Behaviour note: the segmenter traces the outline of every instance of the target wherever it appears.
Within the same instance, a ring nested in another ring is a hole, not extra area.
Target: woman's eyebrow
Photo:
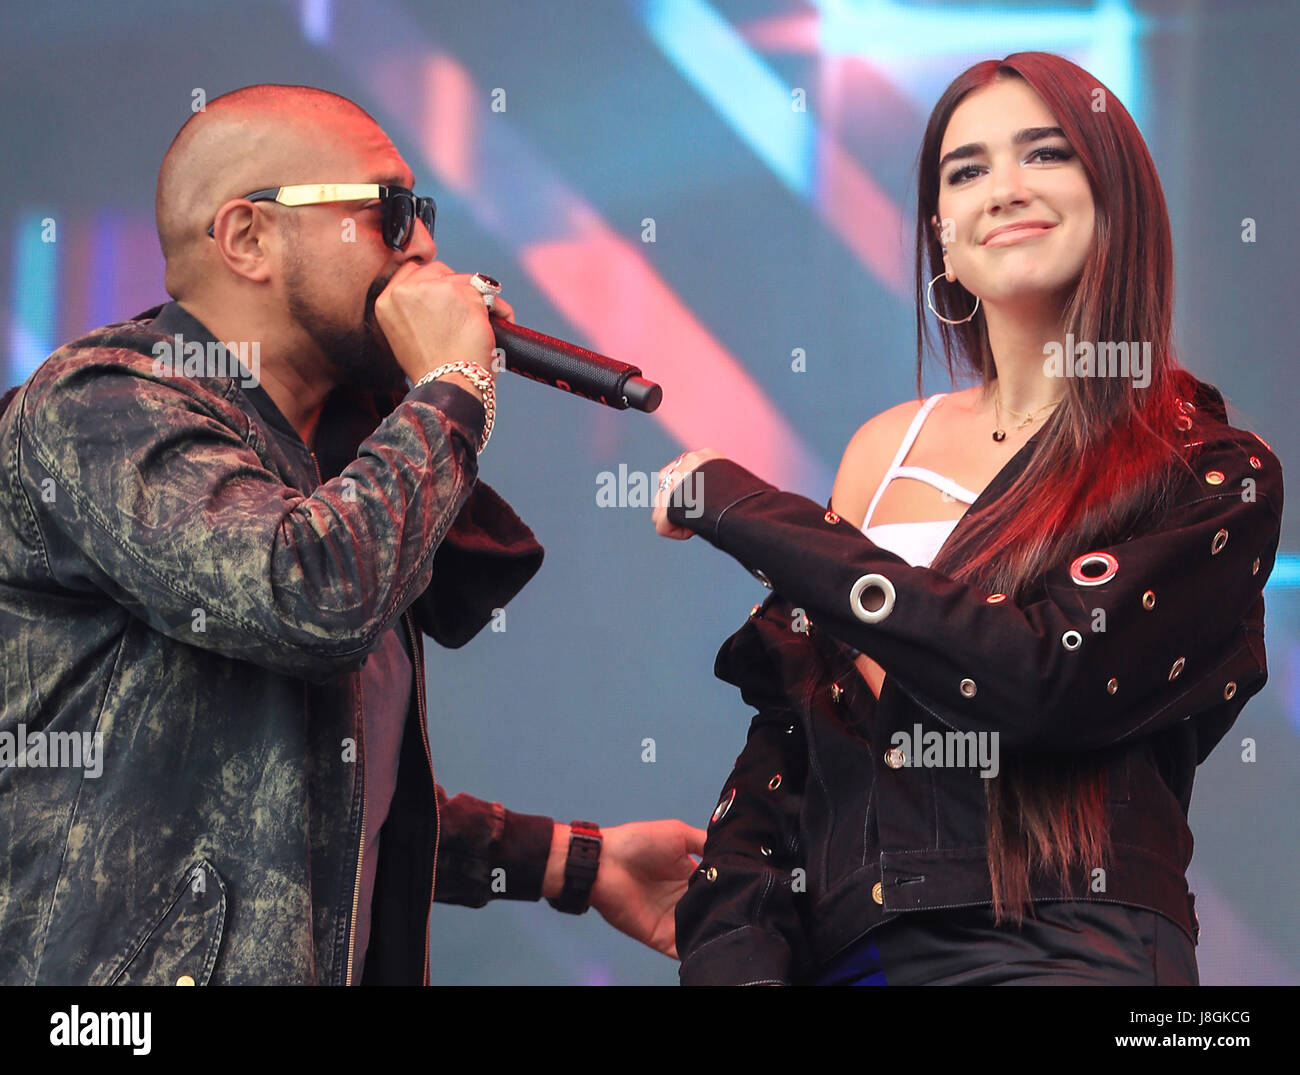
[[[1037,127],[1021,129],[1012,136],[1013,144],[1020,145],[1050,137],[1064,137],[1063,131],[1058,127]],[[940,170],[952,160],[969,158],[986,152],[986,146],[982,143],[968,143],[954,149],[940,159],[938,166]]]

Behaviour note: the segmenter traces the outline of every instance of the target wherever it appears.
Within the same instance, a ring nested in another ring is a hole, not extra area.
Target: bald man
[[[171,302],[61,347],[16,391],[0,419],[0,677],[0,982],[78,984],[427,984],[432,900],[479,906],[489,899],[548,900],[574,914],[593,904],[618,929],[673,956],[673,908],[703,846],[704,832],[675,821],[574,827],[441,789],[435,782],[427,737],[422,635],[451,648],[466,644],[539,569],[543,552],[528,528],[476,472],[494,409],[493,335],[482,286],[437,260],[432,202],[414,195],[414,174],[373,119],[349,100],[306,87],[252,86],[213,100],[182,127],[160,167],[155,209]],[[494,709],[491,682],[454,705],[469,720]]]

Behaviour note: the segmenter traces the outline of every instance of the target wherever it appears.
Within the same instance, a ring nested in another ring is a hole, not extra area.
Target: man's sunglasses
[[[407,188],[392,185],[370,184],[301,184],[262,189],[243,196],[240,200],[255,201],[274,201],[285,206],[298,206],[350,201],[379,199],[381,203],[383,236],[385,243],[394,250],[405,250],[413,233],[415,220],[423,222],[432,238],[437,206],[432,197],[420,197]],[[214,225],[210,225],[206,233],[214,237]]]

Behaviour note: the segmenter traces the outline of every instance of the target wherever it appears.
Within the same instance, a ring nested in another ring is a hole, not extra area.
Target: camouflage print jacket
[[[990,904],[984,777],[1010,760],[1087,755],[1105,773],[1111,855],[1072,874],[1067,887],[1051,874],[1031,870],[1032,899],[1110,901],[1158,911],[1195,939],[1199,929],[1185,875],[1194,847],[1187,817],[1195,771],[1266,681],[1263,589],[1278,547],[1284,490],[1279,460],[1257,436],[1227,425],[1221,394],[1200,382],[1183,403],[1189,468],[1180,470],[1170,505],[1140,521],[1122,539],[1091,550],[1091,566],[1069,558],[1044,574],[1021,600],[986,592],[883,550],[826,506],[775,488],[728,459],[710,460],[699,468],[704,509],[694,518],[674,504],[667,516],[738,560],[774,590],[716,655],[715,672],[758,711],[710,821],[702,862],[675,911],[683,984],[799,983],[875,929],[912,912]],[[953,533],[1009,487],[1033,454],[1036,433],[982,492]],[[859,651],[880,663],[887,673],[877,700],[853,665]]]
[[[478,906],[488,900],[490,869],[507,867],[514,899],[538,899],[553,822],[461,795],[449,800],[434,782],[427,738],[421,630],[451,648],[471,639],[541,566],[542,549],[505,502],[475,476],[484,409],[467,391],[437,381],[392,398],[335,391],[320,418],[314,455],[297,437],[270,426],[234,376],[180,376],[154,366],[154,345],[178,331],[207,332],[175,303],[101,329],[56,351],[23,385],[0,418],[0,847],[0,983],[354,984],[350,949],[363,827],[364,767],[346,745],[363,741],[359,668],[384,632],[396,624],[410,641],[415,675],[390,814],[381,835],[364,982],[420,984],[428,977],[428,924],[436,872],[438,900]]]

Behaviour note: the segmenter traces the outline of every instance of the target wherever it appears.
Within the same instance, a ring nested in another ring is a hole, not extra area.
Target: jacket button
[[[190,974],[183,974],[176,981],[176,986],[195,986],[195,980]]]
[[[825,522],[832,524],[840,523],[841,519],[840,516],[832,510],[827,510],[824,516]]]
[[[1225,529],[1220,529],[1213,538],[1211,548],[1212,555],[1217,555],[1226,544],[1228,537],[1228,531]]]
[[[842,700],[844,692],[843,688],[837,683],[833,683],[831,686],[831,696],[834,703],[839,704]]]
[[[1179,657],[1173,664],[1169,673],[1168,679],[1171,681],[1179,676],[1184,667],[1185,661],[1185,657]]]
[[[1118,686],[1118,679],[1113,677],[1107,682],[1106,688],[1109,694],[1113,695],[1117,692]]]
[[[1225,479],[1225,475],[1221,471],[1215,470],[1211,470],[1206,473],[1205,478],[1206,484],[1215,485],[1222,484]]]
[[[886,765],[893,769],[898,769],[903,767],[906,763],[906,754],[900,747],[891,747],[885,752],[884,757]]]
[[[969,698],[974,697],[977,692],[977,687],[974,681],[969,678],[965,678],[960,682],[959,687],[960,692],[964,697]]]
[[[1153,591],[1149,589],[1142,594],[1142,605],[1145,610],[1150,610],[1154,608],[1156,601],[1156,597]]]
[[[1236,692],[1237,686],[1235,681],[1230,681],[1225,684],[1223,695],[1226,701],[1232,699]]]
[[[880,882],[876,882],[873,886],[871,892],[873,901],[879,905],[883,905],[883,894],[882,885]]]

